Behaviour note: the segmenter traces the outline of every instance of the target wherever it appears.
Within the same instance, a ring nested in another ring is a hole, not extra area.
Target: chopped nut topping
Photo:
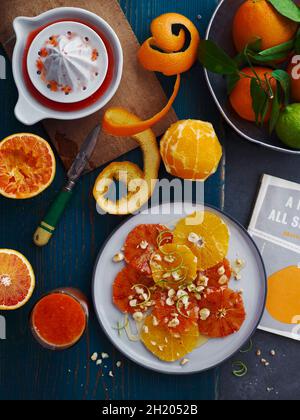
[[[134,300],[130,300],[129,303],[130,307],[136,307],[137,305],[137,299],[132,299]]]
[[[116,263],[118,263],[124,260],[125,258],[124,254],[120,252],[116,254],[115,254],[113,258],[113,261]]]
[[[180,322],[178,318],[174,318],[168,323],[168,327],[172,328],[176,328],[180,323]]]
[[[101,355],[102,359],[106,359],[110,357],[109,356],[107,353],[102,353]]]
[[[228,283],[228,277],[226,275],[222,275],[224,276],[221,276],[218,282],[220,285],[224,285]]]
[[[270,355],[274,357],[276,354],[275,350],[271,350],[270,353]]]
[[[205,276],[200,274],[199,277],[197,284],[198,286],[202,286],[206,287],[208,286],[209,278]]]
[[[102,364],[102,359],[98,359],[96,362],[96,366],[97,364],[98,366]]]
[[[143,321],[144,317],[143,313],[141,312],[135,312],[133,315],[133,319],[137,322],[139,322]]]
[[[155,341],[151,341],[151,345],[154,346],[158,345],[157,344]]]
[[[188,237],[188,241],[192,243],[197,244],[201,238],[196,233],[192,232],[191,232]]]
[[[148,246],[149,245],[147,241],[141,241],[141,243],[139,245],[140,248],[144,250],[146,250]]]
[[[224,266],[221,266],[218,270],[218,274],[221,276],[225,274],[226,271]]]
[[[119,360],[116,364],[117,368],[120,368],[122,364],[121,360],[120,362]]]
[[[159,323],[156,317],[154,315],[152,319],[153,326],[158,326],[159,324]]]
[[[166,304],[169,306],[173,306],[175,303],[173,299],[171,298],[167,298],[166,300]]]
[[[109,375],[110,377],[114,377],[112,370],[111,372],[110,370]]]
[[[167,263],[172,263],[176,260],[174,256],[170,255],[166,255],[165,257],[164,255],[164,261],[169,262]]]
[[[259,358],[260,357],[262,353],[261,350],[257,350],[256,354]]]
[[[180,362],[181,366],[182,366],[186,365],[189,361],[190,360],[186,358],[184,359]]]
[[[91,359],[92,361],[96,361],[98,358],[98,352],[97,354],[96,352],[92,354]]]
[[[206,308],[202,308],[204,309],[201,309],[199,313],[200,317],[200,318],[202,321],[206,321],[209,318],[210,314],[210,310]]]
[[[147,335],[149,333],[149,329],[148,326],[145,325],[143,328],[144,331]]]
[[[164,347],[163,346],[159,346],[159,350],[162,352],[164,349]]]
[[[174,289],[170,289],[168,292],[168,296],[171,297],[173,297],[176,293]]]

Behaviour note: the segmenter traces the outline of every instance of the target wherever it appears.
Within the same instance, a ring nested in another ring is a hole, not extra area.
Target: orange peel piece
[[[142,207],[149,199],[152,195],[158,178],[158,174],[160,163],[160,155],[155,135],[151,129],[148,129],[131,137],[138,142],[143,152],[144,168],[143,172],[137,165],[130,162],[114,162],[107,166],[99,175],[95,183],[93,194],[98,205],[107,213],[117,215],[125,215],[134,213]],[[124,183],[127,188],[127,195],[115,201],[112,200],[106,196],[115,180]],[[121,120],[130,124],[136,124],[141,121],[137,116],[125,110],[120,108],[118,114]]]
[[[125,121],[122,121],[122,114],[120,115],[120,108],[110,108],[105,112],[103,120],[103,129],[108,133],[117,136],[132,136],[150,128],[162,120],[169,112],[178,94],[181,81],[181,74],[189,70],[193,65],[197,59],[197,53],[200,40],[200,35],[195,25],[187,18],[180,14],[172,13],[168,13],[160,16],[153,20],[151,27],[152,37],[145,41],[138,51],[138,58],[142,66],[149,71],[156,71],[162,73],[167,76],[177,76],[173,93],[167,104],[161,111],[151,118],[144,121],[129,124]]]
[[[124,108],[116,107],[109,108],[105,113],[103,119],[103,129],[108,133],[115,136],[133,136],[146,130],[153,126],[162,120],[168,113],[170,111],[179,91],[181,79],[180,75],[178,74],[175,84],[173,93],[166,106],[157,114],[151,118],[147,120],[143,121],[129,122],[126,115]]]
[[[197,59],[198,48],[200,41],[200,35],[195,25],[187,18],[181,14],[173,13],[168,13],[160,16],[153,20],[151,27],[152,37],[146,40],[140,48],[138,54],[138,58],[142,66],[148,70],[160,72],[167,76],[177,75],[188,71],[193,65]]]

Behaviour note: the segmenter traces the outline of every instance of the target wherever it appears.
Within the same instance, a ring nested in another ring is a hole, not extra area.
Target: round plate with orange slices
[[[93,296],[96,313],[102,328],[113,343],[126,357],[147,368],[168,374],[184,374],[200,372],[215,367],[230,357],[246,344],[259,324],[265,306],[266,296],[266,273],[262,259],[255,244],[245,229],[231,218],[215,208],[187,203],[170,203],[151,208],[126,220],[109,238],[101,250],[95,267],[93,283]]]

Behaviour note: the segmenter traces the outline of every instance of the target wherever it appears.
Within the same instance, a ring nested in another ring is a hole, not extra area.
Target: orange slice
[[[180,334],[189,330],[192,324],[197,323],[198,319],[199,311],[199,307],[196,300],[190,295],[185,292],[187,298],[186,302],[181,298],[177,299],[176,295],[170,299],[168,299],[168,293],[164,291],[156,293],[154,297],[155,305],[152,314],[155,318],[160,326],[164,328],[169,330],[170,333],[180,333]],[[173,326],[172,321],[175,317],[177,320]]]
[[[179,360],[195,349],[200,343],[200,336],[197,324],[192,324],[189,330],[179,334],[172,334],[167,330],[159,326],[154,326],[155,322],[152,315],[151,315],[146,318],[141,334],[141,340],[147,349],[159,359],[166,362],[173,362]]]
[[[0,194],[6,197],[14,199],[26,199],[31,198],[39,194],[47,188],[52,182],[54,178],[56,170],[56,164],[54,155],[50,146],[46,141],[37,135],[23,133],[10,136],[3,140],[0,144]]]
[[[200,333],[211,338],[223,338],[239,331],[245,320],[246,316],[243,300],[241,294],[226,287],[218,289],[208,289],[204,298],[199,302],[200,310],[199,329]],[[201,319],[201,314],[203,310],[208,310],[207,314],[209,314],[207,319]]]
[[[35,278],[33,270],[27,259],[17,251],[5,249],[0,249],[0,310],[13,310],[22,307],[31,297],[35,287]]]
[[[204,212],[196,212],[192,215],[184,219],[180,220],[175,229],[174,234],[174,242],[178,244],[188,246],[197,257],[198,259],[198,270],[203,271],[216,265],[224,259],[228,252],[230,235],[228,227],[220,217],[211,212],[206,211]]]
[[[216,288],[227,286],[231,278],[232,274],[231,266],[229,260],[225,259],[222,262],[213,267],[208,269],[203,272],[203,275],[208,278],[208,287],[211,288],[215,287]]]
[[[150,265],[154,282],[159,284],[163,287],[165,286],[172,287],[176,289],[183,284],[189,284],[197,277],[197,259],[191,250],[185,245],[171,244],[167,244],[162,246],[161,246],[157,252],[153,253],[150,261]]]
[[[125,242],[124,249],[125,258],[126,262],[139,272],[148,276],[151,276],[150,260],[153,253],[158,250],[158,247],[161,240],[165,243],[172,242],[173,236],[166,226],[158,224],[144,224],[136,227],[130,232]]]
[[[142,290],[148,296],[150,301],[151,296],[149,296],[149,287],[154,284],[152,280],[140,274],[135,270],[129,266],[127,266],[118,274],[114,282],[113,287],[113,301],[120,311],[126,313],[133,313],[139,311],[147,310],[147,306],[141,306],[141,304],[146,301],[145,297],[140,297],[141,294],[137,294],[137,290]],[[136,306],[130,306],[130,301],[136,300]],[[139,288],[135,288],[136,284]]]

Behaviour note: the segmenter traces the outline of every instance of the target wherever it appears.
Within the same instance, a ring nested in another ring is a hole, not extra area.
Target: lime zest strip
[[[238,377],[239,378],[246,376],[248,372],[248,368],[247,367],[244,363],[240,361],[235,361],[237,362],[233,362],[232,366],[233,370],[232,372],[234,376]]]

